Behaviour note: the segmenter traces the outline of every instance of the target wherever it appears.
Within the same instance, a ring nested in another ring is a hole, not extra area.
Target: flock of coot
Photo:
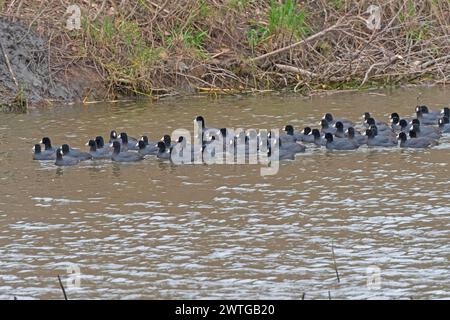
[[[301,132],[296,132],[292,125],[286,125],[282,134],[277,137],[270,133],[264,138],[254,133],[241,131],[236,133],[229,129],[225,128],[218,129],[205,127],[205,122],[203,116],[199,116],[194,120],[200,129],[201,135],[199,152],[190,144],[185,137],[179,136],[176,142],[172,142],[170,135],[164,135],[160,141],[156,142],[149,141],[148,136],[142,136],[139,140],[128,136],[125,132],[118,134],[115,130],[111,131],[109,143],[105,144],[103,137],[98,136],[87,143],[89,150],[85,152],[71,148],[68,144],[64,144],[59,147],[53,147],[50,138],[44,137],[40,143],[34,146],[33,160],[55,160],[55,165],[62,166],[75,165],[81,161],[106,159],[118,162],[133,162],[141,160],[148,156],[155,156],[160,159],[174,160],[174,155],[188,155],[188,159],[193,160],[196,156],[204,160],[205,154],[217,156],[231,155],[232,159],[242,151],[247,157],[251,154],[262,155],[272,160],[295,159],[295,154],[304,152],[306,148],[305,144],[315,147],[324,147],[331,150],[354,150],[363,145],[374,147],[426,148],[436,145],[443,133],[450,133],[450,113],[447,107],[437,111],[430,111],[427,106],[417,106],[414,119],[401,118],[398,113],[392,113],[390,117],[390,124],[376,120],[367,112],[363,115],[363,122],[357,125],[346,119],[336,119],[328,112],[320,122],[320,128],[305,127]],[[223,141],[223,149],[218,142]]]

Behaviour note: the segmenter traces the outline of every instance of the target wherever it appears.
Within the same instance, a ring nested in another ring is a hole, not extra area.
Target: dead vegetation
[[[78,1],[81,11],[81,29],[69,31],[64,27],[70,15],[65,11],[72,2],[63,0],[53,1],[8,0],[3,3],[2,16],[12,20],[18,20],[45,37],[48,41],[52,74],[70,80],[74,70],[82,69],[99,77],[108,94],[102,98],[114,99],[121,95],[140,95],[158,97],[189,92],[224,92],[274,90],[287,89],[309,94],[324,90],[350,89],[410,83],[448,83],[450,74],[450,1],[381,0],[377,1],[320,0],[302,1],[215,0],[91,1]],[[372,3],[381,7],[381,27],[372,31],[366,26],[367,10]],[[85,100],[92,99],[88,88],[83,94]]]

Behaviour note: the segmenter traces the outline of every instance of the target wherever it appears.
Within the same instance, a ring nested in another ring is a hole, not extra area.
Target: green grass
[[[258,45],[263,42],[268,35],[269,33],[267,27],[259,25],[253,25],[247,32],[247,38],[248,44],[253,54]]]
[[[416,10],[414,2],[412,0],[408,0],[406,3],[405,12],[400,12],[398,18],[400,22],[403,22],[411,18],[415,18],[417,13]]]
[[[343,9],[345,4],[344,0],[334,0],[333,3],[334,8],[338,11],[342,10]]]
[[[195,30],[192,28],[187,28],[185,29],[177,29],[173,30],[166,40],[167,45],[169,49],[179,47],[180,43],[185,49],[190,49],[194,55],[200,58],[206,58],[207,54],[206,50],[204,48],[204,40],[208,33],[206,30]]]
[[[309,33],[309,29],[305,24],[305,11],[299,10],[293,0],[286,0],[283,4],[279,4],[279,3],[272,0],[268,15],[268,30],[270,34],[285,33],[291,34],[297,39],[308,33]]]
[[[249,6],[254,0],[229,0],[227,4],[228,7],[235,10],[239,12],[242,11],[246,10]]]
[[[138,8],[128,7],[134,14],[101,15],[94,21],[89,21],[87,16],[82,17],[83,32],[70,34],[73,38],[82,35],[81,56],[93,59],[101,72],[112,91],[115,87],[129,89],[133,92],[151,92],[154,88],[165,87],[172,81],[178,86],[178,78],[167,72],[181,59],[189,65],[207,65],[213,62],[208,60],[209,54],[224,52],[226,55],[219,54],[217,58],[220,62],[229,60],[246,63],[230,63],[229,70],[241,80],[238,84],[234,79],[224,78],[222,83],[214,81],[214,85],[225,86],[239,85],[244,82],[253,87],[267,89],[285,85],[270,73],[266,73],[268,64],[247,63],[249,56],[258,56],[299,41],[311,34],[313,28],[318,31],[324,26],[323,14],[311,14],[319,8],[324,8],[333,16],[341,16],[348,7],[349,2],[342,0],[332,0],[314,3],[309,1],[287,0],[228,0],[222,1],[202,0],[169,4],[152,24],[147,23],[155,14],[155,6],[144,0],[138,0]],[[421,41],[432,39],[437,29],[433,16],[440,14],[442,1],[436,10],[427,9],[426,15],[418,9],[417,1],[405,0],[405,4],[396,21],[402,43],[407,49],[416,50]],[[328,37],[323,37],[314,43],[315,52],[311,53],[309,48],[290,51],[290,55],[278,55],[272,58],[282,62],[288,59],[305,59],[305,68],[315,70],[308,60],[309,55],[319,53],[332,61],[335,48]],[[343,81],[343,83],[325,83],[328,89],[359,89],[364,75],[357,74],[354,81]],[[193,69],[185,71],[208,82],[212,73],[206,73],[199,77],[204,68]],[[445,53],[438,52],[440,42],[436,41],[429,45],[433,55],[439,56]],[[363,87],[385,83],[381,80],[374,82],[367,81]],[[297,85],[295,77],[288,77],[289,84]],[[313,87],[316,80],[312,79],[306,88]],[[431,6],[435,6],[437,0],[430,0]],[[338,51],[346,52],[348,48],[339,48]]]
[[[159,47],[153,47],[153,45],[145,40],[142,29],[136,21],[122,20],[106,16],[101,19],[94,21],[82,20],[82,27],[84,32],[84,36],[94,47],[99,49],[98,53],[93,55],[96,60],[108,73],[107,78],[109,82],[115,84],[120,83],[120,87],[125,87],[136,93],[147,92],[150,85],[149,75],[151,74],[158,60],[163,49]],[[105,47],[108,51],[103,51]]]
[[[9,113],[26,113],[28,109],[28,96],[25,91],[25,84],[23,81],[20,85],[19,90],[16,96],[12,101],[5,103],[0,103],[0,112]]]
[[[259,23],[252,24],[248,30],[246,35],[248,44],[253,54],[256,48],[256,47],[264,43],[269,37],[281,35],[291,37],[296,41],[311,32],[310,28],[306,25],[305,20],[306,13],[298,8],[293,0],[288,0],[281,4],[272,0],[267,16],[268,22],[266,26]]]
[[[404,23],[406,21],[410,22],[410,24],[407,28],[407,30],[405,38],[405,42],[408,47],[410,47],[416,43],[421,41],[430,37],[430,30],[431,26],[429,21],[419,21],[417,16],[417,12],[414,1],[410,0],[406,1],[406,6],[404,12],[400,12],[398,19],[400,23]]]
[[[197,17],[199,19],[204,19],[211,15],[211,9],[207,3],[204,0],[200,0],[202,1],[199,1],[199,5]]]
[[[156,41],[150,41],[145,37],[148,27],[141,27],[136,20],[124,20],[119,17],[103,17],[95,21],[90,21],[86,18],[82,20],[83,37],[88,46],[98,48],[98,52],[92,54],[94,59],[99,63],[106,72],[106,78],[110,85],[116,86],[121,90],[125,89],[138,94],[146,94],[152,91],[152,74],[158,64],[162,63],[164,58],[172,53],[190,56],[198,60],[203,60],[207,58],[208,54],[205,48],[205,40],[209,31],[200,29],[197,22],[207,18],[211,13],[211,7],[203,0],[198,2],[186,20],[181,21],[166,32],[159,32],[155,30]],[[86,50],[86,55],[90,54]]]

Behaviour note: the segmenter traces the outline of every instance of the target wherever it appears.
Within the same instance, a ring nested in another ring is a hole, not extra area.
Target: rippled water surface
[[[199,114],[205,115],[207,125],[250,128],[280,128],[289,122],[299,129],[306,125],[316,125],[325,111],[357,121],[363,112],[368,110],[383,121],[394,111],[410,116],[418,99],[434,109],[450,103],[449,90],[434,88],[343,94],[307,99],[296,96],[268,96],[213,99],[206,97],[149,102],[67,107],[36,110],[24,115],[0,114],[0,298],[63,298],[56,278],[59,273],[66,285],[68,265],[76,265],[81,271],[80,288],[67,287],[68,298],[169,298],[254,298],[299,299],[304,292],[306,299],[328,299],[328,291],[332,298],[450,298],[450,167],[450,138],[446,137],[439,146],[430,150],[370,150],[363,148],[355,152],[336,153],[313,149],[291,161],[283,162],[277,175],[260,176],[261,165],[192,165],[178,166],[152,159],[128,165],[105,162],[85,162],[75,167],[61,168],[31,160],[31,147],[46,134],[57,144],[68,143],[82,149],[88,138],[101,134],[107,136],[112,127],[136,137],[145,132],[153,140],[177,128],[192,129],[192,119]],[[380,289],[367,286],[367,267],[380,268]],[[341,281],[337,283],[331,250],[332,244]]]

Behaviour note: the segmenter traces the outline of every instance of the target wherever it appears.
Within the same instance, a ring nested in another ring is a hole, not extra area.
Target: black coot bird
[[[110,159],[112,154],[110,151],[105,148],[97,148],[97,144],[95,140],[89,140],[88,144],[89,148],[89,154],[91,155],[92,159]]]
[[[57,149],[57,147],[52,147],[51,141],[49,137],[43,137],[40,143],[45,145],[45,151],[49,152],[53,152],[54,153]]]
[[[60,166],[71,166],[75,165],[80,161],[76,158],[70,157],[65,157],[61,148],[58,148],[56,151],[56,158],[55,165]]]
[[[77,160],[82,161],[92,159],[92,157],[90,153],[86,152],[82,152],[76,149],[74,149],[70,148],[68,144],[63,144],[61,148],[63,155],[66,157],[76,158]]]
[[[56,159],[56,155],[54,151],[42,151],[41,146],[40,144],[35,144],[34,148],[33,149],[33,160],[54,160]]]
[[[111,159],[114,161],[119,162],[134,162],[139,161],[143,159],[142,155],[136,152],[128,151],[121,151],[121,145],[118,141],[114,141],[113,144],[113,151]]]

